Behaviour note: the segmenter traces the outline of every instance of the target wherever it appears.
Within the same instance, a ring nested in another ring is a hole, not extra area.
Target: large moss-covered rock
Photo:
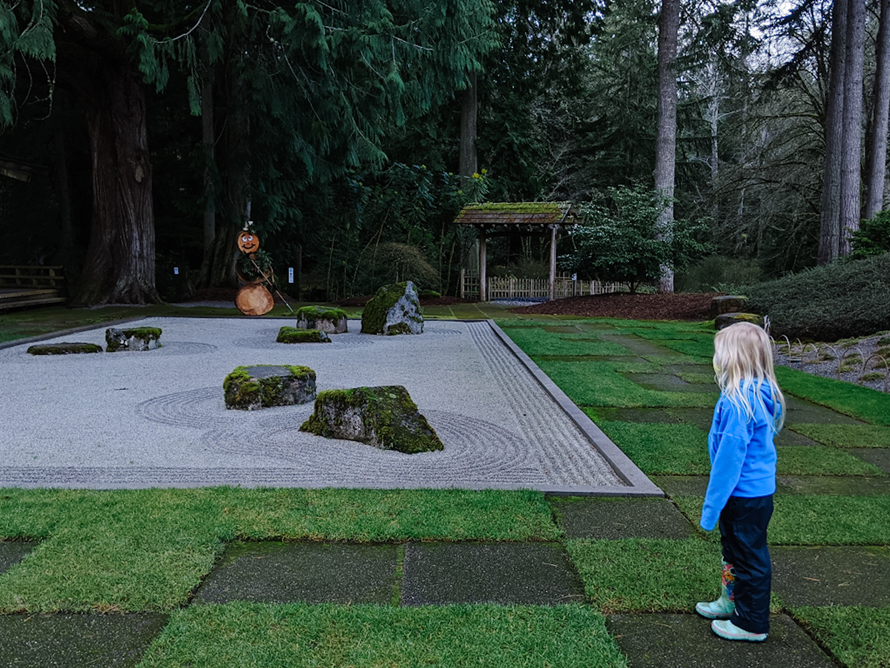
[[[298,366],[255,365],[257,366],[240,366],[227,376],[223,384],[226,405],[227,409],[254,410],[275,406],[302,404],[312,401],[316,395],[316,373],[310,367]]]
[[[367,302],[362,314],[362,333],[391,335],[400,334],[419,334],[423,332],[423,314],[416,289],[412,281],[408,281],[381,287],[372,299]]]
[[[90,343],[72,342],[64,342],[52,344],[40,344],[28,347],[27,352],[33,355],[61,355],[91,353],[101,353],[103,348],[99,345]]]
[[[748,298],[744,296],[734,295],[725,295],[712,298],[710,309],[710,317],[715,318],[721,314],[745,312],[748,306]]]
[[[331,342],[331,339],[326,332],[314,329],[301,329],[285,326],[280,328],[276,341],[280,343],[320,343]]]
[[[726,313],[718,316],[715,320],[715,329],[720,330],[738,322],[748,322],[763,327],[764,325],[764,319],[761,315],[750,313]]]
[[[296,325],[297,329],[318,330],[330,334],[345,333],[348,329],[347,313],[341,309],[318,306],[305,306],[297,310],[296,317]]]
[[[323,391],[316,398],[313,415],[301,426],[300,430],[321,436],[362,442],[384,450],[395,450],[409,454],[443,449],[443,444],[411,398],[403,386],[382,386]]]
[[[111,328],[106,329],[105,335],[107,352],[126,351],[144,351],[159,348],[159,340],[162,333],[162,328],[146,327],[125,329]]]

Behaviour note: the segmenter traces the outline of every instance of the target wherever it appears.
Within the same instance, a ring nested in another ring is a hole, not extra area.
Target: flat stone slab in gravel
[[[695,614],[621,614],[607,616],[607,629],[614,636],[620,648],[628,657],[628,668],[776,668],[836,668],[836,664],[824,653],[812,639],[786,615],[773,616],[770,621],[770,635],[764,643],[736,642],[722,640],[711,631],[709,621]]]
[[[402,591],[402,604],[410,606],[462,603],[487,603],[530,605],[553,605],[583,602],[584,588],[564,549],[558,544],[536,543],[458,543],[418,544],[412,543],[407,546]]]
[[[839,605],[890,606],[890,589],[884,585],[890,570],[890,552],[887,548],[822,546],[814,548],[800,547],[771,547],[770,552],[773,564],[773,589],[785,604],[792,606],[818,606]]]
[[[106,614],[0,615],[0,664],[10,668],[78,668],[88,666],[98,666],[113,668],[124,668],[137,665],[151,642],[167,623],[168,615],[147,613],[122,615],[112,613]]]
[[[27,556],[34,548],[36,544],[27,542],[16,542],[0,541],[0,573],[4,572]]]
[[[890,495],[890,478],[837,476],[777,476],[777,490],[778,494],[799,495],[822,495],[865,496]]]
[[[868,463],[872,464],[886,473],[890,474],[890,449],[880,448],[870,448],[864,449],[858,448],[846,450],[847,452],[859,458]]]
[[[306,602],[311,603],[365,603],[390,604],[396,587],[397,547],[393,545],[356,545],[337,543],[284,543],[261,542],[233,544],[229,547],[221,565],[213,570],[195,596],[196,603],[225,603],[235,601],[278,603]]]
[[[631,538],[685,538],[695,534],[692,525],[669,499],[621,499],[588,497],[575,499],[550,499],[558,523],[568,538],[618,539]]]

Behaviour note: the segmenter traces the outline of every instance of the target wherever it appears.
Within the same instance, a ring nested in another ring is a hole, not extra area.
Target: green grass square
[[[890,664],[890,608],[858,607],[793,607],[792,612],[795,619],[826,648],[847,666],[859,668],[887,668]]]
[[[597,540],[582,539],[566,541],[567,550],[584,583],[588,597],[607,614],[618,612],[653,612],[676,611],[692,612],[697,601],[713,600],[719,595],[721,560],[721,551],[718,544],[694,538],[685,540],[653,539]]]
[[[633,354],[630,350],[616,343],[598,340],[595,333],[571,335],[552,333],[540,328],[519,327],[504,330],[517,345],[530,356],[547,355],[574,356],[604,355],[621,356],[629,356]]]
[[[793,496],[779,495],[774,498],[775,509],[769,526],[768,543],[776,545],[890,545],[890,496],[853,497],[837,496]],[[674,501],[693,523],[698,526],[701,514],[703,497],[674,497]],[[715,531],[709,535],[714,541],[719,539],[719,533]]]
[[[307,668],[317,666],[349,666],[355,668],[377,668],[401,666],[477,666],[481,668],[556,666],[584,668],[624,668],[628,663],[606,628],[603,615],[587,606],[538,607],[483,605],[400,608],[365,605],[273,605],[234,603],[223,605],[192,606],[173,614],[169,623],[144,656],[140,668],[262,666],[266,668]]]
[[[819,424],[793,424],[788,426],[794,431],[825,445],[840,448],[890,448],[890,428],[878,425]]]
[[[710,463],[707,451],[707,432],[688,424],[602,422],[598,425],[646,475],[707,475],[710,470]]]

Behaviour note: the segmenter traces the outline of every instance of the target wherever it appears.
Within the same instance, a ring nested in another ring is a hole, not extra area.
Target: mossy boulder
[[[319,330],[329,334],[346,333],[348,328],[347,313],[341,309],[318,306],[305,306],[297,310],[296,317],[296,328],[307,330]]]
[[[163,329],[152,327],[127,328],[126,329],[110,328],[106,329],[105,335],[107,352],[126,351],[143,351],[155,349],[160,346],[159,340]]]
[[[280,343],[319,343],[332,342],[327,333],[316,329],[300,329],[286,326],[280,328],[276,341]]]
[[[716,317],[715,322],[715,329],[720,330],[738,322],[748,322],[763,327],[764,325],[764,318],[760,315],[752,313],[725,313]]]
[[[240,366],[227,376],[223,384],[226,409],[253,410],[275,406],[302,404],[312,401],[316,395],[316,372],[309,367],[297,366],[255,365],[257,366]]]
[[[27,352],[33,355],[62,355],[92,353],[101,353],[103,350],[101,346],[96,344],[75,342],[64,342],[52,344],[40,344],[28,347]]]
[[[406,454],[442,450],[444,446],[434,430],[422,415],[404,387],[400,386],[382,386],[323,391],[319,393],[315,401],[314,412],[299,430],[326,437],[357,441],[385,450],[395,450]]]
[[[725,295],[712,298],[710,309],[710,317],[715,318],[721,314],[745,312],[748,305],[748,298],[744,296],[734,295]]]
[[[416,289],[412,281],[408,281],[381,287],[372,299],[367,302],[362,314],[361,333],[392,335],[401,334],[421,334],[423,330],[423,314]]]

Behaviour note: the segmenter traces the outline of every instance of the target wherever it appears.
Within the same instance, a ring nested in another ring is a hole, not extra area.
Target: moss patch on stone
[[[406,334],[411,333],[410,328],[407,324],[403,323],[396,324],[385,331],[388,315],[390,311],[406,293],[410,283],[413,293],[413,283],[408,281],[399,283],[383,286],[376,292],[374,297],[368,301],[362,313],[362,319],[361,332],[372,334]],[[411,316],[415,322],[422,322],[422,311],[418,302],[417,307],[419,316]]]
[[[715,318],[715,329],[720,330],[733,324],[740,322],[748,322],[763,327],[764,323],[764,319],[761,315],[753,313],[737,313],[726,313],[719,315]]]
[[[103,351],[100,345],[90,343],[70,342],[72,343],[65,342],[53,344],[41,344],[32,346],[27,349],[27,352],[33,355],[62,355],[92,353],[99,353]]]
[[[276,365],[255,365],[250,367],[239,366],[225,378],[223,385],[226,407],[230,409],[253,410],[275,406],[291,405],[305,403],[315,398],[316,374],[311,368],[304,366]]]
[[[276,341],[280,343],[292,344],[295,343],[320,343],[331,342],[330,337],[324,332],[314,329],[300,329],[288,326],[284,326],[280,328]]]
[[[299,308],[296,313],[297,320],[305,319],[310,320],[326,319],[335,321],[347,317],[346,311],[338,308],[313,305]]]
[[[380,387],[364,387],[341,390],[330,390],[319,393],[316,399],[314,412],[300,428],[302,431],[329,438],[339,438],[358,441],[386,450],[395,450],[408,454],[431,451],[442,450],[444,446],[435,431],[421,414],[405,388],[400,386],[384,386]]]

